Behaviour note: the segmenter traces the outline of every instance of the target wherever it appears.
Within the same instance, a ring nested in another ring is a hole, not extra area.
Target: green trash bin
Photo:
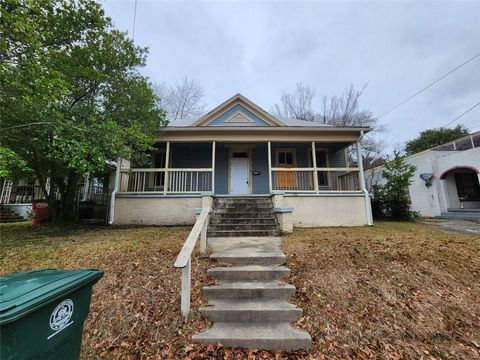
[[[83,324],[88,315],[93,285],[103,276],[103,272],[95,269],[73,270],[64,270],[47,269],[17,273],[0,277],[0,360],[19,359],[60,359],[64,360],[79,359],[81,347]]]

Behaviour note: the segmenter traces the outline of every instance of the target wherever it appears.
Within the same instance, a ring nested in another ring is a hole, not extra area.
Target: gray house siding
[[[256,144],[252,151],[252,172],[253,170],[252,179],[253,183],[252,186],[252,192],[255,194],[269,194],[268,171],[268,150],[266,144]],[[256,176],[255,173],[260,173]]]
[[[211,168],[212,162],[212,143],[174,143],[170,145],[171,157],[171,162],[170,167],[175,168]]]
[[[208,124],[207,126],[270,126],[269,124],[242,106],[238,104],[233,107],[227,111],[223,113]],[[226,122],[229,118],[235,114],[236,112],[240,112],[245,116],[254,122],[238,123],[240,122]]]
[[[223,195],[228,193],[228,156],[229,152],[227,148],[226,148],[224,144],[218,143],[216,146],[215,174],[215,193]]]

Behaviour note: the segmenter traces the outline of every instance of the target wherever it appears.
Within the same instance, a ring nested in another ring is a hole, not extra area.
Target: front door
[[[249,194],[249,163],[248,152],[232,152],[231,162],[230,181],[230,194],[238,195]]]

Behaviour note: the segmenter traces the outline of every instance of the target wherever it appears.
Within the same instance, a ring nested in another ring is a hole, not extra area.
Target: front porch
[[[144,167],[138,167],[133,164],[122,168],[119,193],[124,194],[176,195],[183,194],[243,195],[259,194],[266,195],[281,192],[286,194],[361,193],[361,168],[349,166],[347,156],[347,149],[352,143],[326,142],[262,142],[240,143],[214,141],[190,143],[176,142],[157,143],[156,151],[151,155],[151,162]]]
[[[122,161],[119,173],[119,184],[115,202],[115,224],[150,224],[163,225],[194,224],[195,218],[194,209],[202,208],[206,198],[266,196],[272,198],[279,222],[287,221],[289,230],[293,226],[352,226],[370,224],[368,194],[364,191],[362,166],[350,166],[347,152],[354,141],[272,141],[256,142],[203,141],[193,142],[167,141],[156,144],[156,150],[151,155],[149,163],[142,165]]]

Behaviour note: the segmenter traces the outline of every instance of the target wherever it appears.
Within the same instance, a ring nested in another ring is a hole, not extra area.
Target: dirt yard
[[[202,304],[201,287],[212,281],[206,277],[206,269],[213,265],[206,259],[195,258],[192,265],[192,321],[183,325],[179,311],[180,271],[173,268],[172,264],[190,228],[162,228],[158,227],[116,228],[85,226],[62,228],[44,226],[36,227],[21,223],[0,226],[1,234],[0,273],[6,273],[42,267],[76,268],[95,267],[105,270],[105,277],[95,286],[90,315],[85,325],[82,359],[287,359],[357,358],[468,359],[480,358],[480,237],[459,234],[447,234],[423,224],[377,223],[373,228],[342,228],[300,229],[285,237],[284,250],[288,257],[292,274],[289,281],[297,287],[297,293],[291,300],[304,309],[304,317],[297,322],[297,326],[308,330],[314,339],[311,352],[288,352],[244,351],[215,346],[190,345],[189,337],[209,324],[195,311]]]

